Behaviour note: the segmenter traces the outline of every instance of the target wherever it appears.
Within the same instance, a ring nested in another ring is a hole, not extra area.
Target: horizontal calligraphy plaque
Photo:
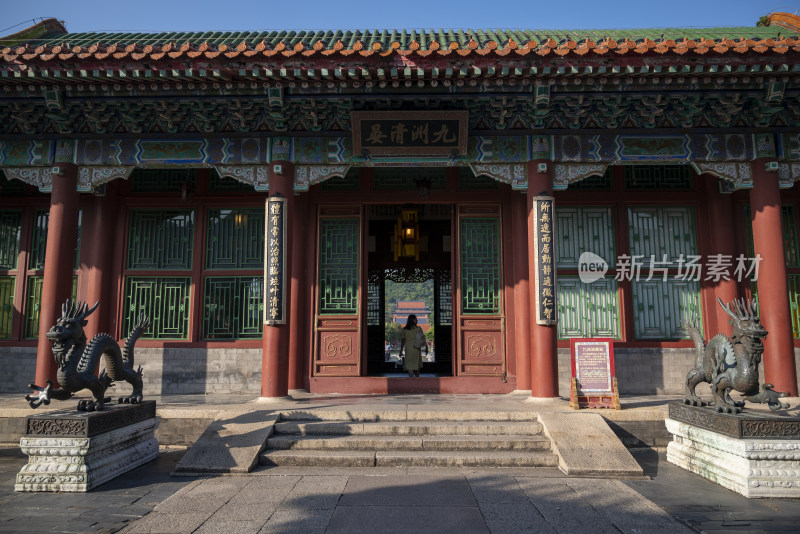
[[[353,150],[356,155],[366,152],[370,155],[380,156],[401,155],[440,155],[444,156],[465,155],[467,151],[468,111],[421,112],[413,111],[396,111],[394,112],[352,112],[353,136]]]

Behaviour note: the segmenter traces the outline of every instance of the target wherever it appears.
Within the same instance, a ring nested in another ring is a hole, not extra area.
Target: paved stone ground
[[[644,452],[635,454],[651,479],[617,480],[566,477],[554,469],[481,469],[363,468],[359,469],[261,468],[250,475],[195,478],[168,476],[184,451],[163,451],[159,459],[84,494],[14,493],[14,477],[26,458],[16,449],[0,449],[0,533],[60,532],[185,533],[295,533],[393,532],[446,533],[583,532],[674,533],[694,531],[703,532],[798,532],[800,523],[800,499],[747,499],[666,462],[663,454]]]
[[[624,481],[626,485],[655,502],[678,520],[700,532],[710,533],[734,532],[738,534],[751,533],[800,532],[800,499],[749,499],[667,462],[665,454],[651,451],[634,454],[650,480]]]
[[[133,521],[151,512],[154,507],[188,484],[192,479],[169,477],[170,473],[185,451],[162,451],[158,459],[102,485],[88,493],[14,493],[14,485],[16,474],[26,462],[27,458],[18,448],[0,448],[0,530],[3,534],[42,532],[63,532],[67,533],[92,532],[108,533],[117,531]]]

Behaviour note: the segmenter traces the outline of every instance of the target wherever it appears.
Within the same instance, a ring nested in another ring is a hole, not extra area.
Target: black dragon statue
[[[696,325],[684,322],[684,327],[694,343],[696,350],[696,359],[694,368],[687,373],[684,403],[696,406],[713,405],[719,413],[740,413],[744,405],[744,401],[733,401],[729,395],[732,390],[739,392],[744,400],[755,403],[768,403],[770,410],[787,409],[790,405],[780,402],[780,398],[789,394],[774,391],[772,384],[764,384],[759,387],[759,367],[764,349],[762,339],[767,337],[767,332],[760,322],[755,300],[735,299],[727,306],[718,298],[719,305],[731,318],[729,322],[733,328],[733,336],[729,338],[721,334],[715,336],[705,345],[702,335]],[[713,397],[713,402],[704,402],[695,394],[695,387],[702,382],[710,383]]]
[[[52,346],[57,368],[58,389],[52,389],[53,383],[47,379],[45,388],[31,383],[28,387],[39,393],[35,396],[26,395],[26,399],[32,408],[49,404],[51,399],[67,400],[80,390],[89,389],[94,398],[90,400],[81,400],[76,408],[80,411],[98,411],[103,409],[105,403],[110,402],[110,398],[105,397],[105,392],[116,381],[124,380],[134,387],[130,396],[118,398],[120,403],[138,404],[142,402],[142,375],[141,366],[134,371],[134,344],[149,325],[149,317],[140,315],[122,349],[110,335],[103,333],[97,334],[88,343],[84,330],[87,323],[86,318],[98,307],[98,302],[90,310],[85,302],[67,300],[62,306],[62,315],[46,335]],[[106,367],[99,376],[95,376],[101,356],[105,356]]]

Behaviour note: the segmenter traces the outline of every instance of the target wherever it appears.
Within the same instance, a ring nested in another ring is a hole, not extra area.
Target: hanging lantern
[[[409,209],[402,209],[395,228],[395,238],[394,261],[401,259],[408,259],[412,258],[419,262],[419,237],[418,214],[417,210]]]

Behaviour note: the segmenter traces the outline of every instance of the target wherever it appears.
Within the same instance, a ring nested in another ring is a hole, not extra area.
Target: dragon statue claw
[[[29,394],[25,396],[25,400],[29,403],[30,407],[35,409],[42,404],[49,405],[50,401],[50,395],[53,383],[52,381],[46,380],[47,385],[43,388],[35,384],[29,384],[28,388],[40,393],[34,397]]]
[[[140,403],[142,399],[142,370],[140,365],[135,371],[133,354],[135,343],[149,325],[149,320],[144,314],[140,315],[123,347],[118,344],[110,335],[103,333],[96,335],[88,343],[83,329],[89,322],[85,319],[98,307],[99,303],[90,308],[84,302],[68,300],[62,306],[62,314],[54,326],[47,332],[46,337],[52,344],[54,357],[58,367],[57,378],[62,387],[52,390],[52,381],[47,381],[47,386],[42,388],[32,383],[29,387],[40,394],[37,396],[25,395],[30,407],[35,408],[42,404],[49,404],[51,399],[67,400],[75,393],[83,389],[89,389],[94,397],[89,400],[81,400],[76,408],[80,411],[98,411],[104,409],[104,404],[112,400],[104,395],[107,389],[114,386],[114,382],[124,380],[134,388],[128,403]],[[98,366],[102,357],[105,361],[105,367],[99,375],[95,376],[94,371]]]
[[[786,409],[790,406],[778,400],[788,394],[773,391],[771,384],[761,384],[759,393],[751,393],[759,390],[759,373],[758,368],[763,352],[763,339],[768,335],[760,321],[755,300],[735,299],[725,306],[721,299],[717,299],[721,307],[731,318],[730,323],[733,328],[733,335],[729,338],[721,334],[714,336],[706,344],[698,326],[691,322],[685,321],[682,325],[694,343],[696,351],[695,366],[687,373],[684,402],[689,405],[700,406],[705,405],[695,394],[695,387],[703,382],[711,384],[711,391],[714,400],[707,405],[713,405],[718,413],[728,413],[737,414],[742,411],[746,401],[756,403],[766,403],[771,410]],[[734,401],[730,395],[731,391],[737,391],[743,395],[743,401]]]

